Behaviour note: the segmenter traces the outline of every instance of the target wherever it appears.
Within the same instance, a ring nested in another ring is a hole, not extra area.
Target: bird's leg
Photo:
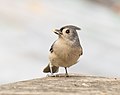
[[[51,68],[50,66],[50,71],[52,77],[53,75],[52,66]]]
[[[51,63],[49,64],[51,76],[53,76],[53,72]]]
[[[67,67],[65,67],[65,73],[66,71],[65,76],[65,77],[69,77],[67,70]]]

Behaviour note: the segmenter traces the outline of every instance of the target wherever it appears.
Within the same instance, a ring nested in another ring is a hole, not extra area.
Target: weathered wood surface
[[[69,77],[49,77],[41,78],[25,81],[18,82],[4,85],[0,86],[0,95],[120,95],[120,79],[112,78],[98,77],[92,76],[72,75]]]

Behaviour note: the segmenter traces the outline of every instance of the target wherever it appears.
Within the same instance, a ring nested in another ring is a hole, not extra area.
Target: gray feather
[[[82,29],[76,26],[70,25],[68,25],[63,27],[59,30],[61,31],[66,28],[71,28],[76,30],[80,30]]]
[[[46,73],[50,72],[51,74],[50,69],[50,67],[48,63],[47,67],[44,68],[43,72]],[[54,73],[58,72],[59,67],[53,66],[52,69],[52,73]]]
[[[54,51],[53,48],[56,41],[52,44],[52,45],[49,51],[52,53]]]

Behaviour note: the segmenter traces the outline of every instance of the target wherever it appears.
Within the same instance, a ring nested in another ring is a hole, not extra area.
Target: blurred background
[[[78,73],[88,75],[104,76],[111,77],[120,77],[120,0],[0,0],[0,84],[36,78],[44,77],[47,75],[42,72],[44,67],[48,64],[48,57],[49,49],[53,42],[57,39],[57,35],[52,32],[52,29],[56,28],[60,28],[65,25],[71,24],[74,25],[79,26],[82,30],[78,32],[84,52],[84,54],[80,59],[79,63],[69,68],[69,73]],[[59,73],[64,73],[64,68],[60,68]]]

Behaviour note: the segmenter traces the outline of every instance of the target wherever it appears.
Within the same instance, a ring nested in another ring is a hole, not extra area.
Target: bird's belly
[[[58,66],[65,67],[69,67],[75,64],[76,64],[80,54],[79,49],[67,49],[69,50],[64,50],[60,51],[59,49],[59,52],[50,54],[49,58],[52,65],[56,66],[60,67]]]

